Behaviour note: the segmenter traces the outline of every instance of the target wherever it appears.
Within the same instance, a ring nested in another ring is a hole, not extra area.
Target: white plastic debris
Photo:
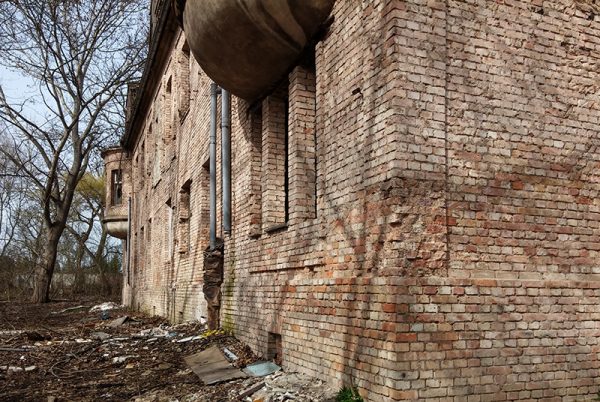
[[[3,336],[14,336],[22,334],[25,331],[21,330],[4,330],[0,331],[0,337]]]
[[[121,307],[121,306],[113,302],[106,302],[101,304],[91,307],[90,312],[100,311],[104,311],[116,309]]]
[[[19,372],[23,371],[23,369],[22,367],[14,366],[0,366],[0,370],[4,371],[15,372]]]
[[[175,340],[171,342],[183,343],[187,343],[186,342],[198,340],[202,339],[202,337],[200,336],[189,336],[175,341]]]
[[[170,332],[167,330],[163,328],[159,327],[154,327],[156,328],[145,329],[138,333],[138,336],[145,337],[168,337],[172,336]]]
[[[117,364],[122,363],[128,360],[129,359],[137,357],[136,355],[126,355],[124,356],[118,356],[113,358],[112,361],[113,364]]]
[[[232,352],[227,348],[225,348],[224,347],[223,352],[227,359],[231,362],[238,360],[238,357]]]

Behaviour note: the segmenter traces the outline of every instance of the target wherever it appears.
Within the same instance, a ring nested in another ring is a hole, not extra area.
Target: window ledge
[[[274,233],[280,231],[286,230],[288,227],[288,222],[284,222],[286,223],[275,224],[270,226],[265,229],[265,233]]]

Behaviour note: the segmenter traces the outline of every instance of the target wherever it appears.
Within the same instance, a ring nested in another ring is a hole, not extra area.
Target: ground
[[[90,312],[93,302],[63,302],[40,305],[11,302],[0,302],[0,401],[99,401],[121,401],[126,400],[149,401],[172,400],[209,402],[239,400],[240,392],[263,379],[251,378],[210,386],[203,385],[199,379],[186,365],[183,358],[215,344],[221,348],[226,347],[239,357],[234,365],[243,366],[257,359],[251,350],[233,337],[223,333],[207,333],[199,322],[169,327],[165,321],[159,318],[145,316],[122,309]],[[120,326],[108,327],[110,321],[126,315],[132,319]],[[186,337],[202,335],[200,339],[178,342]],[[153,334],[141,331],[155,329]]]

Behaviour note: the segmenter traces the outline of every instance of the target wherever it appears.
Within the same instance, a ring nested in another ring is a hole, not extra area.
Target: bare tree
[[[71,212],[71,218],[66,228],[70,235],[75,241],[77,246],[73,262],[75,266],[76,274],[80,277],[84,278],[84,260],[89,261],[91,265],[101,271],[106,260],[106,245],[108,238],[108,234],[102,221],[104,216],[104,181],[102,176],[98,174],[94,174],[89,172],[83,178],[78,185],[74,199],[74,207]]]
[[[12,245],[17,234],[17,226],[21,218],[22,207],[25,202],[25,190],[22,179],[15,171],[11,169],[12,166],[2,154],[0,154],[0,257],[4,257]],[[0,143],[0,147],[5,148],[9,145]]]
[[[125,93],[125,84],[137,76],[145,59],[147,36],[147,5],[145,0],[9,0],[0,3],[0,32],[0,63],[34,80],[38,84],[39,94],[35,99],[18,103],[10,102],[0,86],[0,119],[9,134],[5,139],[12,142],[13,152],[3,152],[19,173],[37,188],[43,220],[43,251],[36,266],[32,301],[40,303],[49,301],[49,289],[56,262],[58,243],[65,229],[77,186],[87,170],[93,151],[118,135],[114,128],[115,114],[122,118],[122,103]]]

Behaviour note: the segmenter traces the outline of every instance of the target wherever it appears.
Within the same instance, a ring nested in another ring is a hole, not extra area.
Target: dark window
[[[189,179],[182,187],[179,193],[179,209],[179,253],[186,253],[189,251],[190,239],[190,229],[191,207],[191,182]]]
[[[122,172],[119,168],[118,170],[112,170],[111,175],[111,205],[120,205],[122,202]]]
[[[286,225],[289,220],[289,96],[287,93],[284,102],[284,148],[283,152],[284,160],[284,191],[285,195],[284,204],[284,218]]]
[[[181,123],[188,114],[190,103],[190,49],[187,41],[183,44],[179,65],[180,87],[181,87],[178,93],[179,98],[178,107],[178,114]]]
[[[272,94],[262,101],[262,178],[261,182],[262,192],[262,223],[264,231],[269,232],[275,231],[286,227],[289,217],[289,166],[288,156],[289,140],[288,136],[289,114],[288,85],[286,81]]]

